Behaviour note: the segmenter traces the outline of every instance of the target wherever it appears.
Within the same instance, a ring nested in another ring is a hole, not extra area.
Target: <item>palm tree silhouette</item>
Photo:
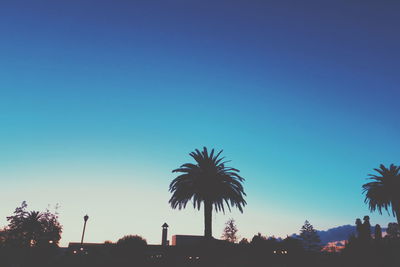
[[[224,166],[228,161],[223,161],[225,157],[220,157],[222,150],[215,154],[213,148],[209,155],[205,146],[201,152],[197,149],[189,154],[196,162],[195,164],[189,163],[184,164],[171,172],[176,173],[182,173],[170,183],[169,190],[172,194],[171,199],[168,201],[173,209],[178,208],[179,210],[186,207],[187,203],[192,199],[194,208],[200,209],[201,203],[204,205],[204,237],[212,239],[212,210],[225,212],[225,203],[229,210],[235,206],[242,212],[246,202],[244,199],[245,193],[242,184],[244,180],[238,173],[238,169]]]
[[[366,193],[365,199],[365,203],[368,203],[370,211],[378,210],[381,215],[383,209],[387,211],[391,208],[393,216],[396,216],[398,222],[400,225],[400,166],[396,166],[392,163],[388,169],[382,163],[378,169],[374,169],[379,175],[369,174],[370,178],[375,181],[367,183],[362,186],[363,190],[363,193]]]
[[[29,243],[28,245],[33,246],[37,244],[39,240],[39,237],[43,227],[41,221],[42,215],[40,212],[36,211],[30,211],[24,219],[23,224],[23,228],[26,232],[26,236]]]

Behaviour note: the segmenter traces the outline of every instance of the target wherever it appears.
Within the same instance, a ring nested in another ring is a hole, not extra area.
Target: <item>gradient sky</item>
[[[219,238],[225,221],[231,217],[236,219],[240,236],[250,238],[258,232],[268,235],[284,236],[298,231],[306,218],[320,230],[345,224],[353,224],[356,218],[369,214],[360,191],[368,173],[380,164],[400,163],[399,127],[400,67],[400,3],[396,1],[344,1],[160,1],[146,0],[22,1],[15,0],[0,2],[0,178],[1,184],[0,227],[7,224],[6,218],[25,199],[31,209],[43,210],[49,205],[60,204],[60,220],[64,227],[61,245],[80,240],[84,214],[89,214],[86,242],[114,241],[126,234],[140,234],[151,243],[161,243],[161,224],[168,222],[171,234],[203,234],[203,214],[189,206],[185,211],[174,211],[168,205],[168,185],[174,177],[171,170],[191,160],[187,153],[203,146],[224,150],[224,154],[246,179],[247,205],[243,214],[236,212],[213,215],[214,236]],[[396,218],[374,213],[370,222],[385,225]]]

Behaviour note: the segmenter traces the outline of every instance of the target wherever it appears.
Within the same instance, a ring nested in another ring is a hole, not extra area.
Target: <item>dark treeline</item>
[[[1,266],[16,266],[20,267],[39,266],[47,267],[54,266],[66,267],[73,266],[121,267],[136,266],[219,266],[255,266],[308,266],[312,267],[323,266],[329,267],[338,266],[361,266],[365,267],[374,266],[391,267],[398,266],[400,246],[400,234],[397,224],[392,223],[384,237],[378,226],[372,234],[368,216],[364,217],[364,224],[359,220],[355,221],[359,227],[356,235],[350,237],[344,250],[332,252],[321,252],[321,246],[317,233],[308,221],[302,226],[298,237],[288,237],[281,239],[264,236],[260,233],[254,236],[251,240],[243,239],[237,243],[227,241],[205,238],[195,245],[175,246],[148,245],[145,239],[136,235],[124,236],[115,243],[108,241],[102,244],[85,244],[75,243],[67,248],[59,248],[57,242],[51,242],[54,235],[43,235],[44,228],[32,227],[31,223],[36,221],[29,217],[30,212],[25,213],[25,219],[30,218],[28,223],[21,223],[17,234],[17,228],[12,229],[11,225],[16,223],[18,215],[22,215],[21,208],[17,208],[13,216],[9,217],[9,226],[1,232],[0,254],[1,258]],[[28,242],[27,238],[37,238],[41,238],[41,242],[32,239]],[[35,217],[42,218],[39,214]]]
[[[169,246],[165,247],[146,245],[136,245],[136,247],[124,247],[117,244],[105,244],[95,247],[87,247],[75,254],[71,249],[62,253],[56,250],[40,250],[36,248],[7,250],[1,249],[2,266],[18,266],[22,267],[35,266],[58,266],[62,267],[73,266],[123,267],[132,266],[240,266],[308,266],[312,267],[323,266],[329,267],[338,266],[371,266],[394,267],[399,265],[399,244],[398,240],[391,243],[385,243],[381,245],[372,242],[370,245],[350,246],[340,253],[334,253],[308,252],[303,249],[296,240],[290,238],[281,241],[273,240],[258,241],[245,244],[235,244],[227,242],[209,241],[193,246]]]
[[[222,240],[210,239],[205,238],[195,245],[178,246],[148,245],[145,239],[136,235],[124,236],[115,243],[108,241],[102,244],[85,244],[75,243],[67,248],[58,247],[61,229],[54,214],[48,212],[42,213],[26,211],[26,203],[16,209],[15,214],[9,217],[9,225],[1,231],[0,248],[1,266],[16,266],[20,267],[39,266],[47,267],[54,266],[66,267],[73,266],[123,267],[132,266],[252,266],[316,266],[362,266],[366,267],[373,266],[391,267],[398,266],[400,258],[400,232],[397,223],[390,223],[386,233],[382,234],[381,227],[376,225],[372,234],[368,215],[364,217],[364,223],[356,219],[357,229],[357,234],[350,237],[344,250],[331,252],[321,251],[322,247],[317,233],[307,220],[303,226],[298,237],[288,237],[281,239],[264,236],[260,233],[254,236],[251,240],[243,239],[237,243]],[[53,223],[53,232],[48,230]]]
[[[369,216],[356,220],[357,234],[349,237],[344,249],[323,249],[318,233],[307,220],[301,228],[299,236],[282,239],[257,234],[249,241],[243,238],[238,244],[236,234],[238,230],[232,219],[227,222],[223,235],[224,240],[212,239],[212,211],[224,211],[224,205],[236,207],[241,211],[246,204],[242,183],[245,179],[238,175],[239,170],[227,166],[220,156],[221,152],[209,151],[205,148],[201,151],[197,149],[189,155],[196,160],[195,164],[187,163],[172,172],[180,173],[170,184],[171,198],[169,202],[173,208],[183,209],[189,201],[193,201],[195,209],[203,205],[205,226],[204,236],[197,242],[189,245],[148,245],[145,239],[135,234],[123,237],[115,243],[107,242],[100,244],[71,243],[68,248],[59,248],[62,231],[62,227],[58,220],[57,207],[54,213],[47,210],[43,212],[27,210],[27,205],[24,201],[7,219],[8,225],[0,231],[0,266],[21,267],[39,266],[44,267],[57,266],[64,267],[77,266],[93,267],[164,266],[228,266],[232,267],[247,266],[296,267],[294,266],[321,267],[340,266],[347,267],[396,267],[400,266],[400,167],[392,164],[388,168],[383,165],[374,170],[379,174],[369,176],[373,181],[363,185],[365,200],[371,211],[391,210],[399,223],[390,223],[384,234],[380,225],[371,228]]]
[[[353,259],[359,259],[360,264],[370,266],[386,266],[399,266],[400,260],[400,229],[397,223],[389,223],[384,236],[380,225],[376,224],[372,229],[369,216],[364,216],[363,222],[359,219],[356,220],[357,234],[350,236],[342,253],[344,255]],[[370,231],[374,229],[374,232]]]

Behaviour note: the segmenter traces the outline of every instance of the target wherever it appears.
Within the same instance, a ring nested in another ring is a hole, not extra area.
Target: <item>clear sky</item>
[[[114,241],[126,234],[140,234],[151,243],[160,243],[162,223],[170,224],[169,234],[203,234],[203,214],[190,207],[183,211],[175,211],[168,207],[168,185],[174,177],[171,170],[191,160],[187,153],[203,146],[224,150],[224,154],[246,179],[247,205],[242,215],[237,212],[214,215],[214,236],[219,238],[225,221],[231,217],[237,220],[240,236],[250,238],[258,232],[268,235],[284,236],[298,231],[306,218],[319,230],[354,222],[356,218],[369,214],[360,191],[368,173],[380,164],[400,163],[399,127],[400,67],[400,3],[394,0],[374,1],[234,1],[161,1],[145,0],[23,1],[14,0],[0,2],[0,176],[1,186],[0,225],[6,225],[6,217],[25,199],[31,209],[43,210],[49,205],[60,204],[60,220],[64,227],[61,244],[80,240],[84,214],[89,214],[86,242]],[[370,222],[385,225],[396,218],[372,213]]]

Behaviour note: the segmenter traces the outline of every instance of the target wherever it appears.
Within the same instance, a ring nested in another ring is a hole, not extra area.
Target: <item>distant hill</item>
[[[356,226],[350,225],[342,225],[344,226],[340,226],[332,228],[331,228],[325,231],[317,231],[320,237],[322,245],[323,244],[324,245],[330,242],[346,240],[348,240],[349,236],[353,234],[356,234]],[[371,227],[371,232],[373,235],[375,228],[375,227]],[[386,232],[386,228],[382,228],[382,232]],[[299,237],[297,236],[299,235],[295,234],[291,236],[294,237]]]
[[[325,231],[317,231],[320,237],[321,241],[322,244],[326,244],[329,242],[345,240],[348,240],[351,235],[355,235],[356,233],[356,226],[350,225],[342,225],[344,226],[340,226],[329,229]],[[374,232],[373,228],[371,231]]]

